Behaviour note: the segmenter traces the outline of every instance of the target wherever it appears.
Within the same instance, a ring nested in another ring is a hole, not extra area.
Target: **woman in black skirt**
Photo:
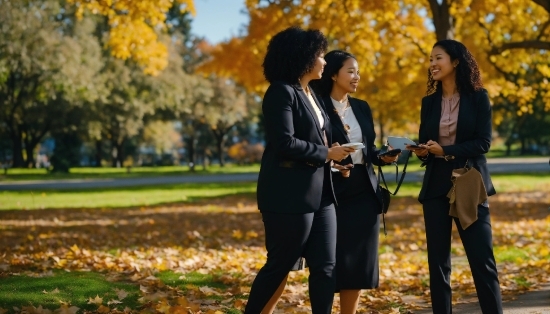
[[[362,100],[350,97],[348,94],[356,91],[360,78],[357,60],[353,55],[344,51],[334,50],[325,55],[326,65],[321,79],[312,82],[312,86],[322,99],[333,129],[332,139],[333,145],[343,145],[347,143],[361,143],[365,146],[358,149],[344,160],[334,164],[333,168],[337,169],[340,173],[333,176],[333,184],[338,204],[336,208],[337,224],[336,273],[336,291],[340,291],[341,314],[356,313],[361,290],[377,288],[379,284],[378,249],[380,222],[379,215],[382,209],[382,197],[374,170],[374,165],[385,165],[396,161],[397,157],[384,157],[380,160],[374,142],[376,137],[372,115],[368,103]]]

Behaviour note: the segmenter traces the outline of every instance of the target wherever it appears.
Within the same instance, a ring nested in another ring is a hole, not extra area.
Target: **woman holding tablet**
[[[334,292],[334,274],[336,239],[336,219],[330,167],[331,160],[343,160],[355,149],[343,147],[330,147],[331,131],[329,120],[314,94],[310,91],[309,81],[320,78],[325,64],[323,55],[327,47],[327,40],[320,31],[292,27],[275,34],[269,42],[263,65],[265,78],[270,84],[263,98],[262,108],[266,138],[266,148],[263,154],[257,188],[258,207],[261,212],[265,230],[265,241],[267,252],[267,261],[258,273],[252,285],[244,314],[272,313],[286,283],[287,276],[299,258],[305,257],[310,271],[308,290],[313,314],[331,314]]]
[[[453,169],[462,168],[467,164],[480,172],[488,196],[496,194],[487,168],[485,155],[489,150],[491,142],[492,122],[492,111],[487,92],[483,87],[478,66],[476,60],[462,43],[452,40],[443,40],[437,42],[433,47],[430,58],[427,96],[422,99],[419,139],[420,143],[424,143],[420,149],[411,148],[427,167],[419,197],[423,207],[426,233],[430,279],[430,287],[433,312],[439,314],[452,313],[450,276],[451,272],[451,243],[452,223],[454,219],[469,262],[482,312],[488,314],[502,313],[502,304],[497,269],[493,251],[491,226],[488,201],[477,206],[477,220],[465,229],[461,225],[459,220],[449,215],[450,206],[447,194],[452,187],[451,174]]]
[[[332,166],[341,172],[333,175],[333,183],[337,201],[336,211],[337,221],[336,274],[336,291],[340,291],[341,314],[356,313],[361,290],[377,288],[379,284],[378,255],[378,246],[380,223],[379,215],[382,209],[382,198],[373,165],[385,165],[397,160],[397,156],[379,158],[374,142],[376,137],[372,115],[368,103],[362,100],[350,97],[349,94],[356,91],[360,78],[357,60],[351,53],[337,50],[325,54],[326,65],[321,79],[312,82],[312,86],[324,104],[332,126],[332,144],[346,146],[354,146],[358,149],[348,157]]]

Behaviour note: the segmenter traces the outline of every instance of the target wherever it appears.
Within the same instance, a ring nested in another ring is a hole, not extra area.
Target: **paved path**
[[[538,290],[529,292],[516,296],[514,300],[503,301],[503,314],[550,314],[550,284],[545,284],[540,286]],[[471,302],[458,304],[454,305],[452,310],[454,314],[480,314],[482,313],[477,300]],[[425,314],[432,313],[431,307],[426,309],[412,311],[415,314]]]
[[[145,185],[191,183],[233,182],[257,181],[257,173],[247,173],[245,174],[227,174],[205,175],[193,175],[148,177],[128,178],[92,179],[41,180],[29,181],[18,181],[0,182],[0,191],[5,190],[36,190],[57,189],[55,190],[70,189],[105,188],[114,187],[125,187]],[[527,172],[538,172],[550,174],[550,167],[547,156],[539,158],[520,158],[488,159],[489,172],[494,173]],[[405,178],[405,182],[418,182],[422,180],[423,172],[416,173],[412,172],[408,172]],[[391,180],[393,169],[386,176],[386,180]]]

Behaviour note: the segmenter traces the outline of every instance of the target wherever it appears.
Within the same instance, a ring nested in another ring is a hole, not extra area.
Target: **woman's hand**
[[[426,144],[428,152],[436,156],[443,156],[444,154],[443,148],[436,142],[431,140],[429,140]]]
[[[398,158],[401,154],[401,153],[395,156],[384,156],[380,157],[381,160],[386,163],[392,163],[396,162]]]
[[[332,167],[340,171],[341,175],[344,177],[349,177],[350,175],[350,169],[353,168],[353,164],[342,165],[334,163]]]
[[[341,147],[337,141],[336,143],[332,144],[332,147],[328,149],[328,153],[327,158],[336,161],[340,162],[342,160],[348,157],[350,153],[356,152],[355,151],[355,149],[350,147]]]
[[[417,155],[417,156],[422,158],[426,157],[429,153],[428,148],[425,144],[419,144],[418,146],[421,148],[415,147],[411,147],[410,145],[406,145],[406,149],[411,151]]]

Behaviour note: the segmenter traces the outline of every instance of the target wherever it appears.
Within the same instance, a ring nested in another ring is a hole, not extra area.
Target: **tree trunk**
[[[186,141],[188,153],[188,163],[190,171],[193,172],[195,171],[196,159],[195,140],[195,135],[190,135],[190,136]]]
[[[124,138],[120,143],[116,140],[112,140],[112,166],[118,168],[122,167],[123,166],[124,158],[124,154],[123,150]]]
[[[219,160],[220,164],[220,168],[225,166],[224,151],[223,149],[225,145],[226,140],[226,136],[229,132],[233,126],[232,126],[224,128],[220,127],[216,129],[211,129],[211,131],[214,136],[216,140],[217,153]]]
[[[22,152],[23,149],[22,144],[22,134],[14,130],[14,131],[10,132],[10,138],[11,136],[13,150],[12,153],[12,167],[17,168],[21,168],[25,166],[25,163]]]
[[[95,143],[95,157],[94,155],[96,167],[101,167],[101,163],[102,159],[101,157],[102,153],[102,141],[100,140],[96,140]]]
[[[33,168],[35,167],[34,156],[34,148],[37,146],[32,144],[30,141],[26,141],[25,149],[26,153],[26,158],[25,163],[27,168]]]
[[[222,135],[222,136],[216,138],[217,142],[217,151],[220,164],[220,167],[224,167],[225,165],[224,154],[223,149],[225,142],[225,136]]]
[[[449,0],[429,0],[430,10],[431,8],[433,18],[433,22],[435,29],[436,36],[438,41],[445,39],[454,39],[455,28],[454,27],[454,18],[450,13],[450,9]]]

